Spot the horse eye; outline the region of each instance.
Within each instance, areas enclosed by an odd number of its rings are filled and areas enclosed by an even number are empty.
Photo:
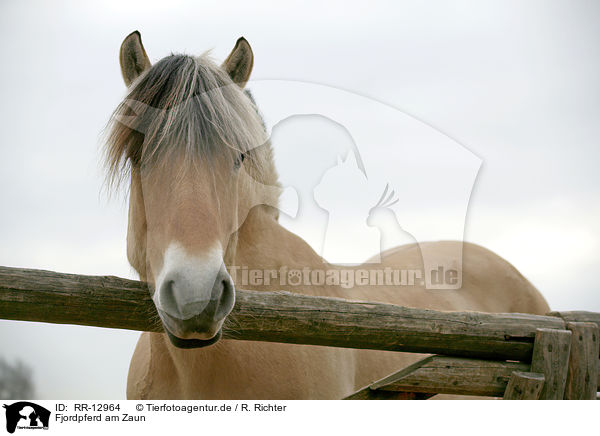
[[[245,153],[240,153],[234,163],[234,167],[235,169],[239,169],[241,165],[245,158]]]

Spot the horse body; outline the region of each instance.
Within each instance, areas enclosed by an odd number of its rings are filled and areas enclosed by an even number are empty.
[[[132,399],[164,398],[207,399],[339,399],[420,359],[424,356],[417,354],[234,340],[223,340],[207,348],[184,350],[174,347],[163,333],[142,333],[131,363],[126,396]],[[274,291],[278,290],[367,301],[383,302],[418,308],[494,312],[515,312],[545,314],[550,310],[537,290],[511,265],[495,254],[479,246],[464,243],[463,284],[460,290],[427,290],[420,286],[384,287],[372,286],[343,289],[331,286],[315,287],[284,287],[277,285],[258,287],[244,286],[249,289]],[[262,208],[256,208],[247,219],[240,232],[238,242],[239,264],[262,270],[277,269],[282,266],[301,269],[307,266],[317,268],[336,268],[327,264],[302,240],[279,225],[273,216]],[[399,247],[383,255],[381,264],[368,264],[368,268],[399,267],[417,270],[423,268],[418,244]],[[430,242],[441,253],[462,242]]]
[[[426,290],[422,284],[391,286],[282,285],[279,281],[257,285],[242,283],[239,274],[229,274],[235,267],[262,270],[298,269],[333,270],[343,267],[326,263],[307,243],[278,224],[277,200],[280,191],[270,145],[252,102],[242,90],[254,63],[250,46],[241,38],[220,69],[204,57],[170,56],[152,67],[136,31],[124,40],[120,56],[123,75],[130,90],[128,98],[115,112],[107,151],[111,175],[130,175],[130,201],[127,249],[129,261],[148,284],[166,333],[142,333],[132,357],[127,386],[128,399],[338,399],[421,358],[414,354],[234,340],[219,340],[221,328],[233,306],[235,287],[261,291],[285,291],[441,310],[547,313],[548,307],[541,295],[514,267],[486,249],[470,244],[463,245],[462,286],[456,290]],[[421,248],[443,259],[452,255],[460,242],[431,242],[401,246],[381,254],[380,262],[365,268],[423,270]]]

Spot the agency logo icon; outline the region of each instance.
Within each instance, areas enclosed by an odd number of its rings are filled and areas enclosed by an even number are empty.
[[[51,412],[45,408],[32,402],[21,401],[8,405],[4,404],[3,406],[6,410],[6,429],[10,434],[14,433],[16,429],[48,429],[50,416]]]

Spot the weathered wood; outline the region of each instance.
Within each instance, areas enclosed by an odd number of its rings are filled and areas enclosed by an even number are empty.
[[[564,397],[566,399],[581,400],[595,400],[598,386],[598,365],[599,343],[599,328],[595,323],[589,322],[568,322],[567,327],[572,333],[567,378]]]
[[[447,394],[501,397],[504,393],[509,380],[514,371],[528,371],[530,365],[520,362],[492,361],[444,356],[429,356],[395,373],[384,378],[357,392],[354,396],[361,397],[369,394],[373,391],[383,391],[406,392],[430,394]]]
[[[529,361],[531,357],[536,328],[564,329],[564,321],[557,317],[516,314],[494,314],[470,312],[446,312],[409,308],[379,303],[354,302],[341,299],[305,296],[286,292],[258,292],[237,290],[236,304],[223,329],[223,338],[250,340],[425,353],[434,353],[470,357]],[[152,331],[163,331],[145,284],[131,280],[102,276],[84,276],[36,270],[0,267],[0,318],[18,320],[47,322]]]
[[[0,318],[13,320],[34,321],[147,331],[163,331],[146,283],[110,276],[88,276],[58,273],[40,270],[0,267]]]
[[[596,312],[584,311],[554,311],[547,314],[550,316],[555,316],[564,319],[565,323],[570,322],[594,322],[600,329],[600,313]]]
[[[505,391],[503,399],[508,400],[536,400],[540,397],[545,380],[544,374],[537,373],[514,371],[511,376]]]
[[[531,368],[531,372],[540,373],[544,374],[545,380],[540,399],[563,399],[566,382],[570,349],[571,331],[565,330],[538,329],[536,333]]]
[[[553,311],[547,315],[559,317],[566,322],[592,322],[596,324],[600,329],[600,313],[596,312],[582,311]]]
[[[379,390],[374,390],[366,388],[359,391],[343,399],[346,400],[425,400],[435,395],[436,394],[430,394],[410,392],[399,392]]]
[[[289,293],[241,292],[237,294],[236,305],[227,325],[227,337],[241,339],[389,350],[422,353],[430,353],[483,358],[519,360],[530,360],[533,347],[534,331],[541,323],[560,327],[548,317],[519,314],[492,314],[468,312],[446,312],[409,308],[378,303],[353,302],[339,299],[303,296]]]

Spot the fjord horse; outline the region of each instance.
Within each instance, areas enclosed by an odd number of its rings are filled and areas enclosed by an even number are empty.
[[[287,231],[278,222],[278,198],[280,191],[272,150],[254,102],[244,88],[253,67],[253,53],[247,41],[241,37],[224,63],[219,66],[206,56],[169,55],[152,66],[137,31],[125,38],[120,50],[120,64],[129,93],[114,113],[109,125],[106,152],[110,180],[128,180],[130,190],[127,256],[142,280],[147,281],[165,333],[142,333],[131,360],[127,389],[128,399],[339,399],[413,362],[419,356],[401,353],[221,339],[221,329],[235,302],[235,290],[240,280],[233,267],[261,270],[302,269],[307,267],[321,270],[341,268],[324,262],[303,239]],[[430,291],[417,283],[405,286],[355,286],[349,289],[330,284],[282,286],[279,281],[243,286],[257,291],[284,291],[450,311],[519,312],[544,314],[550,309],[541,295],[511,264],[480,246],[463,243],[462,286],[456,290]],[[381,254],[381,267],[423,270],[422,248],[441,257],[452,255],[460,242],[429,242],[402,246]]]

